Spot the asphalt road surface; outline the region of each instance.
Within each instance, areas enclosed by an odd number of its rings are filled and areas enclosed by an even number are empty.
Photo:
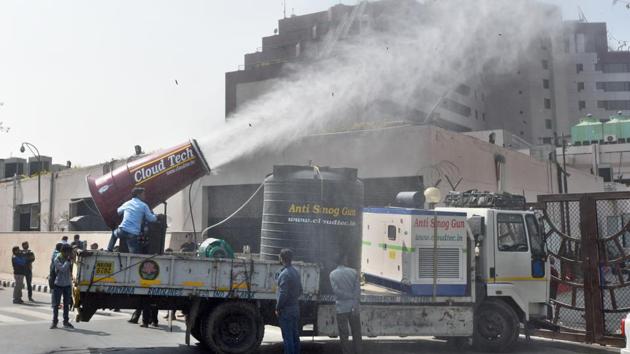
[[[166,320],[162,317],[166,312],[160,314],[160,328],[140,328],[138,325],[127,323],[131,311],[114,312],[110,311],[100,311],[87,323],[74,323],[74,312],[70,315],[75,329],[48,329],[52,319],[52,311],[50,307],[50,294],[34,293],[36,303],[12,304],[12,288],[0,288],[0,354],[42,354],[46,353],[73,354],[88,354],[105,353],[128,354],[201,354],[206,352],[193,340],[191,347],[184,344],[184,328],[183,318],[174,321],[173,332],[169,331]],[[365,354],[377,354],[386,353],[397,354],[418,353],[459,354],[473,351],[458,350],[441,341],[424,338],[393,338],[394,339],[365,339]],[[598,347],[581,346],[542,340],[534,340],[528,343],[522,338],[515,352],[518,354],[619,353],[619,350],[602,350]],[[336,339],[303,337],[303,354],[318,353],[334,354],[341,353]],[[260,354],[282,354],[280,330],[268,325]]]

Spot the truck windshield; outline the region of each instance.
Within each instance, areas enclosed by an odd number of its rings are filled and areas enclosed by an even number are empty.
[[[531,249],[532,255],[537,256],[545,256],[544,243],[540,228],[535,216],[530,214],[526,215],[526,219],[527,227],[530,238]]]
[[[497,215],[497,222],[498,234],[497,243],[499,251],[518,252],[526,252],[528,249],[527,237],[525,231],[525,227],[522,216],[519,214],[508,214],[502,213]]]

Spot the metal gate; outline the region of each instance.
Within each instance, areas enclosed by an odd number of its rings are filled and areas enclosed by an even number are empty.
[[[541,333],[544,335],[591,343],[623,345],[623,339],[620,335],[620,321],[630,310],[630,192],[611,192],[607,193],[544,195],[538,197],[539,207],[544,211],[546,244],[548,248],[551,271],[550,299],[552,312],[551,322],[560,332]]]

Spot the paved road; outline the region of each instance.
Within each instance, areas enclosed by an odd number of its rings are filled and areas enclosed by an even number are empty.
[[[206,353],[196,343],[189,347],[184,344],[184,326],[181,320],[174,321],[173,332],[169,332],[164,319],[160,317],[162,322],[159,329],[145,329],[126,322],[131,311],[116,313],[109,311],[99,311],[89,323],[73,323],[76,328],[72,330],[60,329],[52,330],[48,329],[52,317],[49,294],[35,293],[36,302],[17,306],[11,303],[12,289],[0,287],[0,354],[42,354],[46,353],[73,354],[115,353],[120,354],[199,354]],[[443,342],[429,339],[415,340],[393,338],[395,339],[367,339],[365,354],[378,354],[383,353],[400,354],[423,353],[450,354],[459,354],[467,352],[456,350]],[[578,346],[537,340],[527,344],[523,339],[514,353],[523,354],[537,354],[600,353],[599,348]],[[337,341],[326,338],[303,338],[303,354],[319,353],[334,354],[340,353]],[[276,328],[268,325],[262,348],[258,354],[282,354],[280,331]]]

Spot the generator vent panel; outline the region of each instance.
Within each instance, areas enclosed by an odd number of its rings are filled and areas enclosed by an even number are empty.
[[[439,279],[458,279],[461,277],[460,272],[460,261],[461,251],[457,248],[438,248],[436,253],[438,258],[437,267],[438,270],[437,275]],[[434,248],[418,248],[418,263],[419,267],[418,272],[418,276],[420,279],[425,278],[433,278],[433,270],[434,262],[433,258],[434,252]]]

